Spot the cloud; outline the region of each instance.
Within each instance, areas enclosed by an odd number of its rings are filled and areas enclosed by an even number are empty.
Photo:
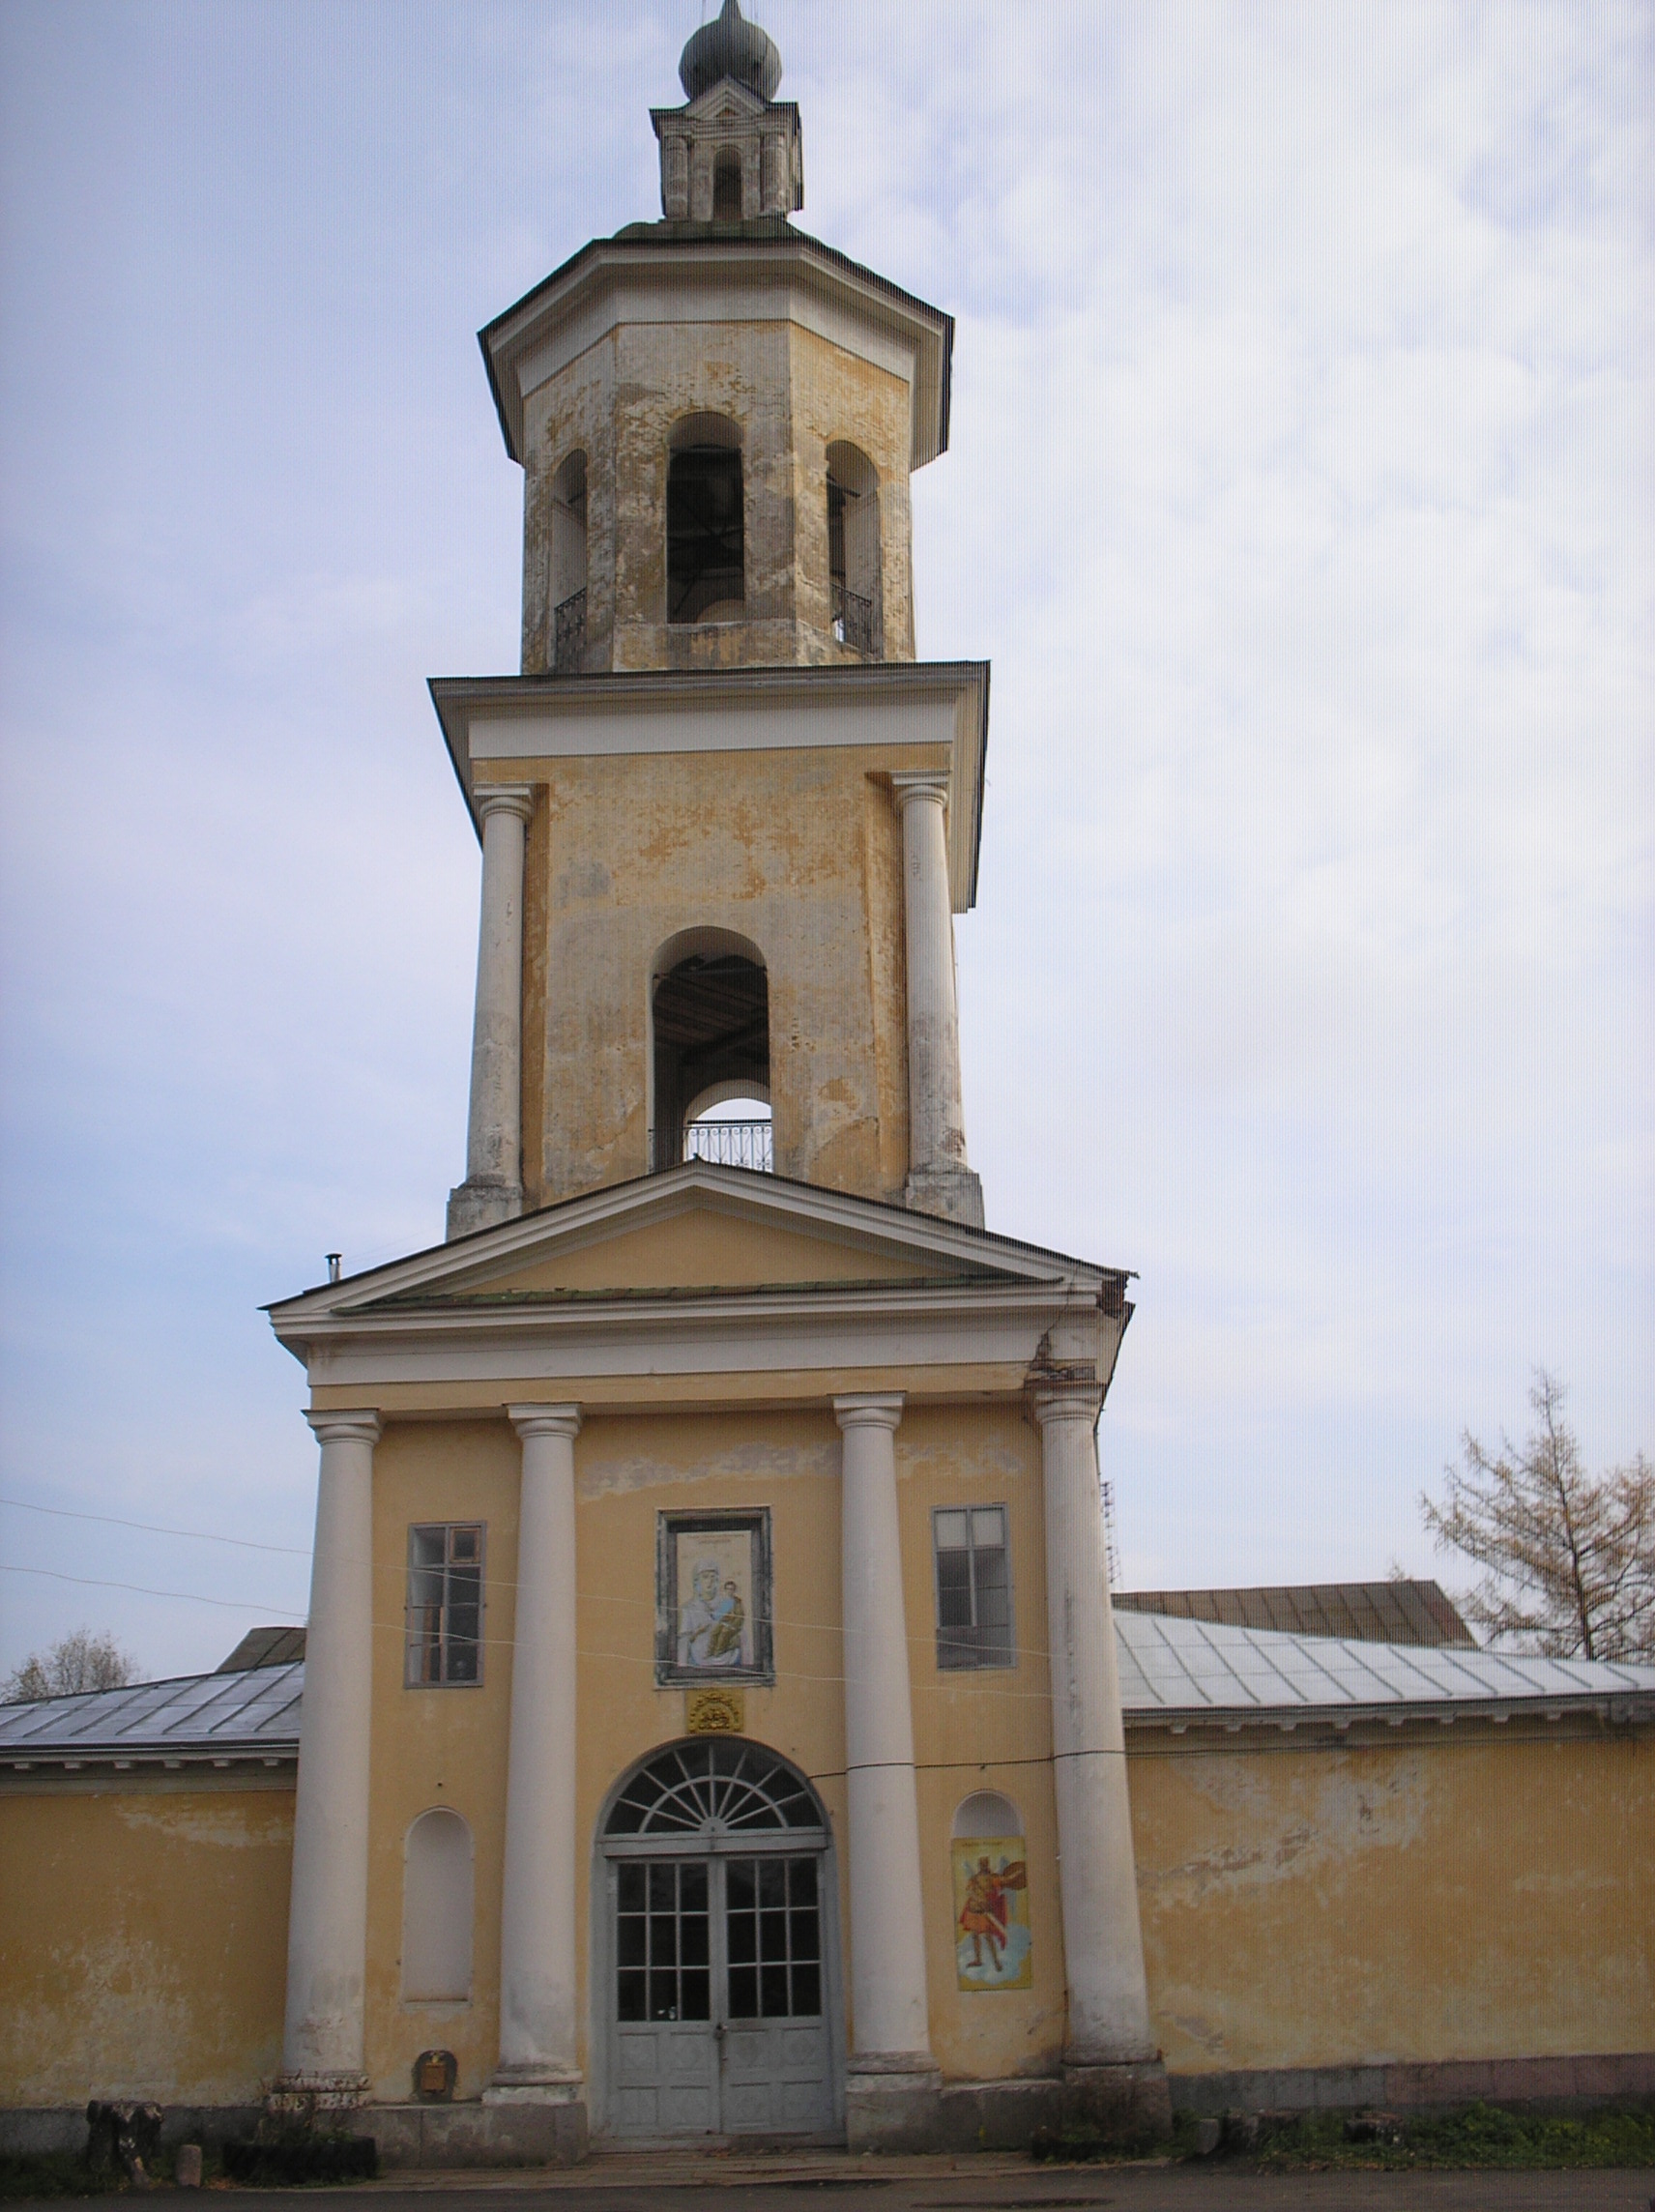
[[[1293,5],[821,7],[767,0],[806,132],[807,227],[958,314],[952,450],[914,486],[920,651],[996,663],[980,910],[959,923],[969,1128],[994,1225],[1139,1269],[1138,1305],[1105,1423],[1130,1577],[1171,1585],[1437,1569],[1412,1503],[1466,1425],[1516,1420],[1531,1359],[1554,1363],[1596,1460],[1650,1443],[1655,1203],[1649,972],[1652,846],[1651,17],[1642,6]],[[311,4],[216,12],[74,11],[16,1],[0,21],[6,326],[0,335],[4,883],[4,1465],[24,1493],[303,1541],[314,1469],[293,1368],[255,1311],[342,1246],[353,1263],[431,1238],[461,1167],[477,863],[422,680],[514,665],[520,481],[502,452],[472,334],[592,234],[655,211],[651,103],[675,101],[681,11],[409,5]],[[212,1663],[238,1622],[90,1592],[10,1610],[1,1660],[83,1617],[125,1624],[153,1665]],[[10,1521],[7,1557],[64,1560]],[[118,1562],[124,1541],[82,1531],[75,1557]],[[255,1555],[236,1589],[279,1594]]]

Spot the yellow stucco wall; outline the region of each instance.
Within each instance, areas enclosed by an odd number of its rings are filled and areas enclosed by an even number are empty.
[[[279,2072],[293,1816],[292,1789],[184,1788],[131,1783],[6,1787],[0,1806],[0,2107],[73,2107],[98,2094],[213,2105],[249,2101]]]
[[[1234,1752],[1144,1736],[1134,1743],[1129,1775],[1152,2015],[1171,2069],[1178,2072],[1655,2051],[1655,1740],[1618,1732],[1524,1740],[1519,1722],[1499,1731],[1463,1721],[1391,1744],[1298,1747],[1267,1734]]]
[[[587,454],[588,668],[642,668],[857,661],[832,635],[828,578],[827,449],[837,441],[857,447],[879,477],[884,658],[915,657],[909,477],[913,402],[909,378],[790,321],[652,321],[620,324],[527,395],[525,406],[525,503],[522,667],[529,674],[551,665],[552,493],[556,475],[571,452]],[[744,492],[745,620],[677,627],[666,623],[665,514],[669,441],[675,422],[696,413],[733,421],[740,434]]]
[[[1043,2070],[1061,2047],[1062,1995],[1054,1815],[1048,1769],[1049,1736],[1038,1438],[1017,1408],[915,1410],[896,1436],[912,1660],[934,2034],[939,2060],[949,2074],[973,2078]],[[518,1444],[507,1422],[392,1424],[376,1451],[376,1638],[367,2058],[377,2096],[403,2097],[417,2052],[434,2043],[452,2049],[460,2062],[459,2094],[478,2094],[496,2061],[498,1929],[508,1731]],[[638,1758],[683,1733],[684,1692],[654,1684],[656,1513],[768,1504],[772,1518],[776,1687],[745,1689],[747,1733],[784,1754],[814,1780],[837,1834],[845,1821],[837,1428],[826,1406],[818,1412],[589,1419],[575,1444],[578,1547],[580,1928],[590,1928],[591,1848],[608,1792]],[[948,1841],[960,1799],[987,1787],[1010,1796],[1024,1815],[1030,1856],[1035,1986],[1029,1992],[962,1994],[956,1988]],[[473,2001],[468,2005],[402,2005],[399,1985],[401,1855],[411,1820],[438,1803],[461,1813],[474,1832],[478,1929]],[[935,1504],[1002,1502],[1009,1508],[1017,1619],[1034,1652],[1013,1670],[944,1674],[936,1669],[930,1519]],[[401,1672],[401,1586],[412,1521],[484,1519],[487,1523],[485,1678],[479,1689],[404,1689]],[[841,1856],[840,1932],[849,1924]]]
[[[479,763],[479,782],[501,779],[542,787],[526,859],[525,1188],[530,1208],[647,1173],[652,1084],[650,1008],[655,956],[686,931],[723,930],[757,949],[768,975],[769,1078],[778,1174],[880,1199],[899,1198],[908,1167],[905,960],[901,917],[901,827],[888,781],[891,772],[945,768],[942,747],[868,745],[794,750],[628,755]]]

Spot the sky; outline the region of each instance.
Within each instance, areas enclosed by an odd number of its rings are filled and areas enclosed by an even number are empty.
[[[1036,10],[961,0],[760,0],[803,119],[807,229],[957,315],[951,448],[913,487],[919,653],[994,663],[979,907],[957,924],[968,1135],[992,1228],[1137,1271],[1136,1309],[1099,1434],[1128,1586],[1467,1575],[1430,1545],[1417,1507],[1466,1430],[1523,1432],[1534,1365],[1560,1376],[1589,1465],[1655,1447],[1655,12],[1649,5],[1385,0],[1048,0]],[[0,1673],[77,1625],[110,1631],[152,1676],[214,1666],[250,1624],[303,1615],[316,1470],[301,1376],[258,1309],[305,1285],[435,1241],[463,1162],[479,863],[423,683],[516,669],[521,478],[503,451],[474,333],[591,237],[659,212],[650,105],[670,104],[700,0],[579,7],[557,0],[7,0],[0,23]]]

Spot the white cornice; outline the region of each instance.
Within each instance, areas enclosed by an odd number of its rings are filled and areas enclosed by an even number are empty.
[[[710,671],[654,671],[573,677],[431,678],[429,687],[455,772],[477,824],[476,763],[688,752],[857,747],[932,747],[947,777],[950,889],[955,912],[969,911],[975,899],[988,718],[989,668],[987,663],[897,661],[859,667],[768,666]]]
[[[369,1396],[378,1389],[487,1383],[520,1396],[522,1385],[599,1380],[647,1382],[656,1392],[669,1377],[704,1384],[711,1377],[788,1379],[777,1394],[797,1398],[800,1376],[823,1375],[823,1398],[847,1372],[937,1371],[939,1395],[950,1395],[950,1378],[972,1369],[1002,1368],[1023,1376],[1057,1324],[1089,1341],[1100,1376],[1110,1369],[1125,1317],[1100,1313],[1094,1296],[1067,1283],[1053,1287],[902,1288],[712,1294],[693,1300],[642,1296],[475,1308],[405,1307],[346,1315],[275,1318],[280,1341],[305,1364],[312,1388],[344,1388]]]
[[[679,319],[684,311],[718,321],[790,319],[808,329],[819,327],[825,308],[839,325],[858,324],[892,362],[907,361],[912,384],[911,468],[931,461],[946,446],[952,318],[806,235],[778,224],[779,236],[683,237],[639,225],[637,234],[594,242],[479,333],[509,453],[522,458],[524,384],[537,384],[622,321]]]

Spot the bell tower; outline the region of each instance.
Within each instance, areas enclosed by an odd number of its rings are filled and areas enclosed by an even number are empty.
[[[959,1064],[952,917],[974,903],[988,694],[987,665],[915,659],[909,482],[946,447],[953,319],[794,226],[803,190],[798,109],[775,99],[782,64],[772,42],[730,0],[683,49],[683,105],[651,111],[660,154],[662,214],[584,247],[479,334],[508,451],[524,469],[522,656],[515,678],[434,681],[431,690],[484,856],[467,1176],[450,1199],[450,1237],[679,1163],[696,1114],[738,1093],[769,1101],[775,1174],[981,1225],[981,1189],[968,1163]]]

